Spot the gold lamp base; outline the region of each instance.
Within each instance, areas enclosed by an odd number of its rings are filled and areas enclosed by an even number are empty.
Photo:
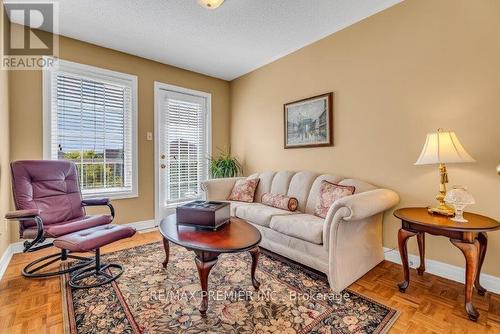
[[[455,210],[447,205],[444,200],[446,193],[446,183],[448,183],[448,177],[446,167],[443,163],[439,165],[440,179],[440,188],[439,194],[435,197],[439,202],[439,206],[435,207],[428,207],[428,212],[432,214],[437,214],[447,216],[454,216]]]
[[[446,206],[447,205],[441,206],[441,205],[437,207],[429,207],[427,208],[429,213],[432,214],[437,214],[445,216],[450,216],[450,217],[455,215],[455,213],[454,209]]]

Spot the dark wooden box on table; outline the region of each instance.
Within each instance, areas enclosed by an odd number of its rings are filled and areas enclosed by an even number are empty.
[[[201,228],[212,229],[216,229],[230,220],[230,207],[229,203],[212,201],[193,201],[176,208],[176,218],[178,224],[195,226]]]

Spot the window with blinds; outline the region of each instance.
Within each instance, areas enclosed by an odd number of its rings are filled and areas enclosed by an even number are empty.
[[[44,130],[46,159],[73,161],[77,165],[83,195],[87,197],[97,196],[126,197],[136,195],[137,171],[135,155],[136,138],[135,123],[136,77],[125,74],[59,60],[57,67],[44,71],[45,122]]]
[[[163,150],[167,152],[165,157],[167,170],[166,181],[166,198],[167,204],[172,204],[200,198],[200,183],[208,178],[207,102],[206,98],[189,94],[168,91],[164,94],[163,113],[164,121]]]

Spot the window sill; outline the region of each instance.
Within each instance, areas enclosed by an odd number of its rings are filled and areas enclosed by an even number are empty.
[[[193,201],[200,200],[202,199],[200,198],[195,198],[193,199],[192,199],[184,201],[172,203],[167,204],[165,207],[167,209],[175,208],[183,205]]]
[[[117,200],[126,199],[137,198],[140,196],[136,193],[94,193],[90,194],[82,194],[83,199],[107,198],[111,200]]]

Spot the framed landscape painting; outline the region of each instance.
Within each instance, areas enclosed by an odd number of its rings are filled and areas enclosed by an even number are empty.
[[[333,145],[333,92],[289,103],[284,105],[284,148],[316,147]]]

